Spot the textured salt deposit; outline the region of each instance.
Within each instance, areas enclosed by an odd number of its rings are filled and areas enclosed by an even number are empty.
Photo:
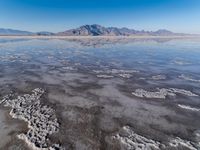
[[[167,89],[163,88],[159,89],[161,88],[157,88],[155,92],[147,91],[143,89],[136,89],[134,93],[133,91],[132,94],[138,97],[153,98],[165,99],[167,95],[168,96],[176,96],[177,93],[180,94],[188,96],[199,96],[195,94],[190,91],[189,91],[182,89],[171,88]]]
[[[138,97],[154,98],[156,98],[165,99],[167,95],[175,96],[175,94],[173,93],[167,93],[169,92],[165,89],[156,89],[159,91],[154,92],[150,92],[143,89],[136,89],[134,93],[133,91],[132,94]]]
[[[70,66],[66,66],[68,67],[62,67],[63,70],[75,71],[78,70]]]
[[[119,74],[120,77],[125,78],[129,78],[133,76],[130,74]]]
[[[199,150],[200,148],[200,130],[197,130],[195,133],[195,138],[198,145]]]
[[[158,142],[153,140],[137,134],[128,126],[124,126],[119,134],[112,136],[112,139],[120,142],[121,149],[132,150],[159,150],[160,148],[160,146],[165,146]]]
[[[37,88],[32,91],[32,94],[26,94],[22,96],[19,96],[15,99],[10,98],[14,95],[8,95],[4,97],[1,101],[2,104],[7,107],[11,107],[10,115],[14,118],[16,118],[28,122],[28,126],[29,130],[28,129],[27,133],[23,133],[18,135],[18,138],[24,140],[28,145],[34,149],[38,150],[43,149],[56,149],[57,146],[59,150],[60,149],[63,149],[56,144],[51,146],[48,146],[48,140],[49,142],[48,136],[58,131],[59,124],[58,123],[55,114],[54,110],[50,107],[41,105],[40,100],[40,98],[44,92],[44,90],[39,88]]]
[[[134,70],[123,70],[119,69],[121,70],[116,69],[112,69],[110,70],[93,70],[94,73],[98,74],[97,77],[102,78],[111,78],[117,75],[120,77],[124,78],[128,78],[132,77],[131,73],[135,73],[140,71]]]
[[[179,146],[186,148],[188,148],[190,150],[200,150],[198,148],[193,145],[195,144],[189,141],[184,140],[178,137],[176,137],[176,138],[170,141],[169,145],[172,147],[181,147]]]
[[[93,72],[97,74],[104,73],[104,71],[100,70],[92,70]]]
[[[126,70],[118,69],[120,70],[116,69],[113,69],[109,70],[93,70],[93,72],[99,74],[99,73],[112,74],[126,74],[137,73],[140,71],[136,70]]]
[[[22,54],[14,54],[16,55],[9,54],[11,55],[1,56],[0,57],[0,61],[5,62],[17,62],[15,61],[23,62],[27,62],[28,61],[28,57]]]
[[[195,108],[190,106],[178,104],[179,107],[185,109],[193,111],[200,111],[200,109],[199,108]]]
[[[183,74],[179,76],[179,78],[189,81],[195,82],[199,82],[200,84],[200,80],[194,79],[188,76],[186,76]]]
[[[166,79],[166,76],[164,75],[156,75],[151,77],[153,78],[151,79],[156,80],[162,80]]]
[[[164,144],[160,142],[150,139],[147,138],[136,133],[128,126],[124,126],[116,135],[112,136],[112,138],[111,139],[120,143],[120,149],[129,150],[155,150],[166,149],[170,149],[173,147],[179,149],[179,148],[184,149],[186,148],[190,150],[199,150],[200,148],[200,142],[199,143],[197,143],[200,139],[199,140],[200,135],[200,131],[197,131],[196,136],[198,139],[197,142],[194,142],[189,141],[181,139],[182,138],[177,137],[170,140],[169,143]]]
[[[113,78],[115,76],[109,75],[97,75],[98,78]]]
[[[107,70],[106,73],[110,73],[115,74],[124,73],[128,74],[129,73],[136,73],[140,71],[136,70],[125,70],[119,69],[121,70],[115,69],[110,69],[112,70]]]
[[[174,64],[181,65],[188,65],[192,63],[182,60],[175,60],[171,62]]]
[[[176,93],[188,96],[198,96],[198,95],[191,92],[192,91],[186,91],[188,90],[174,88],[172,88],[168,89],[169,92]]]

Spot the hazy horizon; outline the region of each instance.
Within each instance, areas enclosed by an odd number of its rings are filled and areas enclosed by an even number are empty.
[[[200,22],[198,18],[200,18],[200,1],[196,0],[181,0],[183,1],[175,0],[161,0],[163,1],[155,0],[108,0],[110,1],[102,0],[101,1],[95,0],[91,1],[91,0],[84,1],[78,0],[73,1],[67,0],[42,0],[44,1],[36,0],[2,0],[0,3],[0,13],[1,15],[0,20],[1,28],[9,28],[14,29],[34,32],[45,31],[54,32],[58,32],[78,27],[87,24],[98,24],[107,27],[113,26],[114,27],[126,27],[132,29],[139,30],[154,31],[160,29],[166,29],[174,32],[183,33],[191,33],[200,34]]]

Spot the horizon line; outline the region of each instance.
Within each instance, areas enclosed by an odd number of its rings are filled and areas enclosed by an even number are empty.
[[[194,34],[194,33],[182,32],[177,32],[169,29],[163,28],[159,28],[155,30],[151,30],[139,29],[130,28],[125,26],[121,27],[115,26],[106,26],[94,23],[95,24],[85,24],[81,25],[71,28],[66,28],[65,30],[61,31],[57,31],[55,32],[47,30],[34,31],[23,29],[18,28],[6,27],[0,27],[0,29],[11,30],[16,30],[21,31],[34,33],[43,32],[57,33],[62,32],[69,30],[77,29],[78,28],[84,26],[91,25],[89,26],[94,25],[98,25],[103,27],[108,28],[112,27],[122,29],[122,28],[126,28],[131,30],[142,31],[151,32],[155,32],[161,30],[166,30],[170,31],[174,33],[190,34]],[[196,34],[200,34],[200,33],[195,33]]]

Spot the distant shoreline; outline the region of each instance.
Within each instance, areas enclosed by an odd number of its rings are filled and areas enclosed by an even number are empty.
[[[0,35],[0,38],[21,38],[38,39],[92,39],[96,38],[95,39],[101,38],[118,39],[174,39],[172,38],[176,39],[180,39],[195,38],[200,38],[200,36],[199,35],[195,35],[179,36],[142,36],[144,35],[138,36],[47,36],[31,35],[25,35],[27,36],[21,35]]]

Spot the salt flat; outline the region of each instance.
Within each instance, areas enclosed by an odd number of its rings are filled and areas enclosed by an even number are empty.
[[[200,64],[200,47],[199,40],[194,38],[185,38],[131,37],[42,37],[9,37],[1,37],[0,44],[0,99],[1,103],[0,114],[1,125],[0,130],[0,137],[2,137],[0,144],[0,149],[55,149],[78,150],[94,150],[103,149],[108,150],[125,149],[152,150],[156,149],[167,150],[187,149],[194,150],[199,150],[200,112],[199,114],[200,104],[199,100],[200,94],[200,85],[198,81],[200,78],[200,70],[198,69]],[[181,64],[174,63],[176,60],[181,61]]]

